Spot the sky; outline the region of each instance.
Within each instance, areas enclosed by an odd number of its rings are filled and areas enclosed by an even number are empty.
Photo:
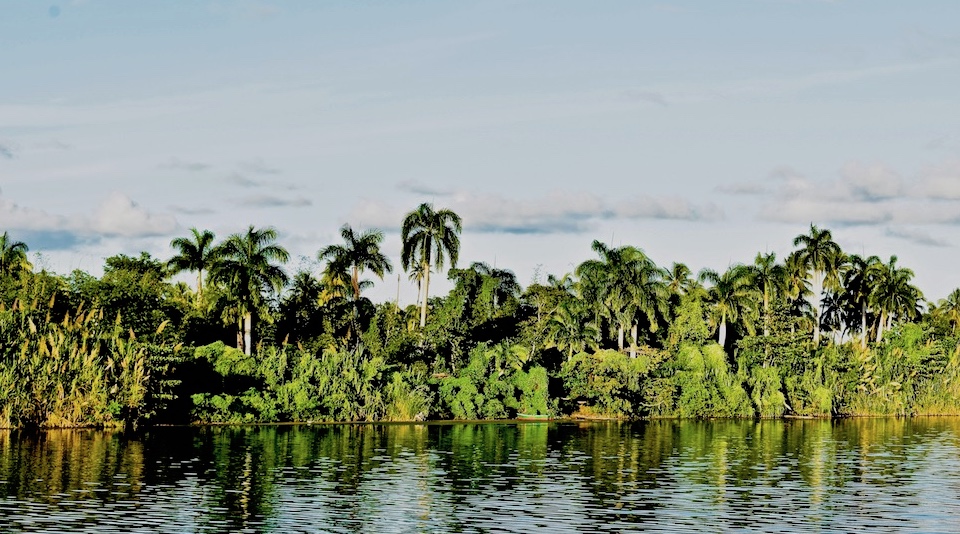
[[[938,300],[960,284],[960,52],[960,2],[857,0],[616,1],[511,0],[191,1],[141,2],[82,0],[52,2],[0,0],[0,224],[0,230],[28,244],[34,266],[65,274],[79,268],[98,275],[106,256],[147,252],[164,259],[173,254],[169,241],[197,227],[224,237],[253,225],[275,227],[291,256],[287,271],[318,270],[317,250],[340,241],[339,228],[380,229],[396,271],[369,291],[372,299],[414,302],[417,290],[404,275],[398,283],[401,218],[422,202],[456,211],[464,220],[459,266],[479,261],[514,271],[523,285],[567,272],[593,255],[591,241],[638,246],[661,266],[683,261],[695,271],[752,262],[758,252],[790,253],[793,239],[814,224],[829,229],[846,252],[899,258],[929,300]],[[438,292],[450,287],[441,276],[433,277]]]

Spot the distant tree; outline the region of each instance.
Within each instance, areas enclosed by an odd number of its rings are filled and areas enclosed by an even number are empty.
[[[462,230],[461,217],[451,210],[443,209],[436,212],[431,204],[424,203],[404,217],[401,228],[402,251],[401,259],[404,270],[413,268],[423,273],[420,279],[423,290],[423,297],[421,302],[420,327],[425,327],[428,302],[430,272],[432,267],[443,268],[445,261],[445,256],[449,258],[451,266],[455,267],[458,259],[460,244],[459,235]]]
[[[288,280],[282,268],[272,262],[286,262],[289,258],[288,252],[282,247],[276,244],[277,232],[272,228],[257,229],[251,225],[245,233],[230,235],[222,245],[218,260],[211,269],[211,279],[227,288],[234,301],[234,310],[241,319],[243,336],[241,345],[248,356],[252,353],[252,329],[253,313],[257,312],[260,316],[269,319],[266,307],[265,292],[279,293]]]
[[[348,225],[344,225],[341,229],[341,235],[344,241],[344,245],[332,245],[325,247],[319,251],[318,256],[319,260],[328,262],[325,272],[327,278],[338,283],[348,285],[352,288],[354,300],[359,300],[361,293],[361,283],[360,276],[365,270],[369,270],[375,274],[382,280],[385,273],[392,272],[392,267],[387,257],[380,250],[379,246],[383,239],[383,233],[378,230],[371,230],[358,234]]]
[[[762,298],[763,322],[763,336],[769,336],[771,311],[771,300],[784,291],[787,285],[787,275],[784,267],[776,263],[776,253],[762,254],[758,252],[753,265],[746,266],[746,271],[753,286],[758,289]]]
[[[8,232],[5,231],[0,237],[0,275],[7,276],[15,276],[21,272],[33,269],[27,258],[28,247],[24,242],[16,241],[9,237]]]
[[[923,296],[919,289],[909,283],[914,275],[913,270],[897,267],[897,256],[891,256],[889,263],[885,264],[881,262],[873,266],[873,287],[870,298],[871,303],[879,312],[876,341],[881,342],[884,330],[892,328],[894,319],[914,319],[920,316],[920,306]]]
[[[214,245],[215,234],[208,230],[199,231],[195,227],[190,229],[192,237],[179,237],[172,240],[170,245],[179,252],[166,263],[168,268],[173,275],[183,271],[197,272],[197,302],[202,301],[203,285],[203,274],[216,262],[219,251]]]
[[[819,344],[820,336],[820,327],[822,308],[820,303],[824,286],[825,277],[834,277],[838,257],[842,252],[838,244],[833,241],[831,232],[827,229],[820,230],[816,226],[811,224],[810,233],[798,235],[794,240],[794,246],[802,247],[797,251],[799,260],[812,275],[813,297],[811,303],[814,309],[815,322],[813,327],[814,345]]]
[[[700,272],[699,279],[712,284],[708,291],[708,301],[717,320],[718,332],[718,343],[725,348],[727,329],[728,322],[737,322],[749,314],[754,308],[756,293],[750,276],[750,272],[744,265],[736,265],[731,267],[721,275],[715,271],[707,269]],[[749,321],[743,321],[749,331],[753,329]]]

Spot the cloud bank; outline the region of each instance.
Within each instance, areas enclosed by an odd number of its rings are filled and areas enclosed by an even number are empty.
[[[762,221],[806,224],[811,222],[840,225],[960,225],[960,161],[952,160],[922,168],[909,178],[890,167],[882,164],[849,163],[840,169],[836,178],[824,180],[815,180],[789,168],[774,169],[764,182],[737,183],[716,187],[718,192],[731,195],[759,195],[762,199],[758,215]],[[893,237],[907,237],[903,230],[899,230]],[[935,243],[919,238],[915,242]]]
[[[441,194],[431,191],[444,199],[434,207],[450,209],[461,216],[465,228],[475,232],[525,234],[581,233],[594,229],[599,222],[612,220],[665,219],[693,221],[722,219],[724,215],[722,210],[713,203],[697,204],[679,197],[658,197],[639,195],[628,199],[612,202],[590,193],[555,191],[538,198],[518,199],[497,194],[460,191]],[[412,207],[406,204],[400,206],[380,200],[366,200],[354,207],[346,218],[366,227],[377,227],[387,230],[398,228],[403,217]],[[405,183],[400,186],[404,191],[423,194],[425,188]]]
[[[115,192],[107,196],[92,212],[70,215],[53,214],[43,210],[30,207],[22,206],[0,194],[0,227],[28,235],[40,236],[42,241],[48,241],[56,246],[67,247],[79,242],[102,237],[144,237],[168,235],[178,229],[178,223],[172,215],[155,213],[148,211],[123,193]]]

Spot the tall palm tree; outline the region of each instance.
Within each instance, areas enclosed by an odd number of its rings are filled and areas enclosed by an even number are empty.
[[[849,266],[843,277],[843,294],[848,304],[859,312],[859,326],[850,330],[859,329],[861,340],[861,346],[865,348],[867,344],[868,334],[868,327],[867,323],[870,297],[874,284],[873,276],[876,271],[876,265],[880,264],[880,259],[876,256],[863,257],[855,254],[849,257]]]
[[[913,319],[920,316],[919,305],[923,297],[919,289],[909,283],[915,274],[910,269],[897,267],[897,257],[892,255],[888,264],[878,263],[873,267],[874,285],[870,297],[871,304],[879,311],[876,340],[878,344],[882,339],[883,330],[892,328],[894,319]]]
[[[12,240],[6,231],[0,237],[0,276],[14,276],[18,274],[22,271],[31,269],[32,267],[27,258],[28,247],[24,242]]]
[[[766,254],[758,253],[753,265],[746,266],[746,270],[753,286],[759,290],[762,296],[763,316],[763,336],[769,336],[770,328],[770,300],[785,291],[787,287],[787,273],[784,267],[776,263],[776,254],[771,252]]]
[[[198,231],[195,227],[190,229],[192,237],[179,237],[172,240],[170,245],[179,252],[167,262],[167,268],[174,274],[184,271],[197,271],[197,302],[201,302],[203,289],[203,271],[209,271],[210,267],[216,262],[219,251],[214,245],[215,234],[208,230]]]
[[[749,270],[744,265],[734,265],[721,275],[715,271],[708,269],[702,270],[698,277],[703,281],[712,284],[708,291],[708,300],[713,308],[713,312],[718,321],[718,343],[725,348],[728,321],[734,323],[747,316],[754,310],[754,305],[757,294],[752,283]],[[753,326],[749,321],[744,321],[745,327],[752,332]]]
[[[243,349],[248,356],[252,353],[252,321],[254,311],[267,319],[265,292],[279,293],[287,281],[287,276],[281,267],[272,262],[288,262],[289,256],[287,250],[276,244],[277,232],[272,228],[256,229],[252,224],[245,233],[230,235],[221,246],[220,257],[211,270],[211,280],[224,285],[235,300],[237,313],[242,317]]]
[[[434,210],[432,204],[422,203],[418,208],[406,215],[402,221],[401,232],[402,247],[401,260],[405,271],[412,267],[423,272],[421,279],[423,291],[423,298],[421,302],[420,327],[425,327],[428,302],[428,294],[431,268],[435,266],[438,270],[444,267],[445,256],[449,258],[452,267],[456,267],[460,246],[459,235],[462,231],[462,222],[460,216],[448,209]]]
[[[936,308],[938,314],[945,318],[948,322],[952,324],[955,334],[960,327],[960,288],[956,288],[944,299],[942,299],[937,303]]]
[[[380,250],[379,246],[383,239],[383,233],[378,230],[369,230],[358,235],[349,225],[345,224],[341,229],[341,235],[344,241],[344,245],[331,245],[319,250],[318,259],[322,261],[328,261],[326,270],[330,279],[347,283],[352,288],[354,300],[360,300],[361,286],[360,275],[366,270],[370,270],[382,280],[385,273],[392,272],[392,266],[388,258]]]
[[[811,224],[809,235],[801,234],[794,239],[794,246],[802,247],[797,252],[799,259],[812,275],[812,285],[813,293],[812,304],[814,309],[815,323],[813,329],[814,343],[819,345],[820,335],[820,324],[822,310],[820,304],[824,287],[825,277],[833,277],[837,256],[842,253],[838,244],[833,241],[831,232],[827,229],[820,230],[815,225]]]
[[[624,351],[625,331],[630,328],[632,336],[631,357],[636,355],[638,317],[644,315],[648,321],[652,331],[657,329],[658,316],[665,316],[669,293],[664,281],[665,275],[643,251],[633,246],[612,248],[599,241],[593,241],[592,248],[600,257],[580,263],[575,272],[581,279],[581,297],[586,301],[596,303],[595,314],[598,323],[601,317],[606,317],[617,330],[617,340],[619,351]]]

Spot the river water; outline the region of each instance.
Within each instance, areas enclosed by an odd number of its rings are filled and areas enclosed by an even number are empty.
[[[158,428],[136,435],[98,431],[0,432],[0,532],[448,532],[661,532],[960,532],[960,419],[865,419],[838,421],[659,421],[628,423],[539,423],[339,425],[194,428]]]

